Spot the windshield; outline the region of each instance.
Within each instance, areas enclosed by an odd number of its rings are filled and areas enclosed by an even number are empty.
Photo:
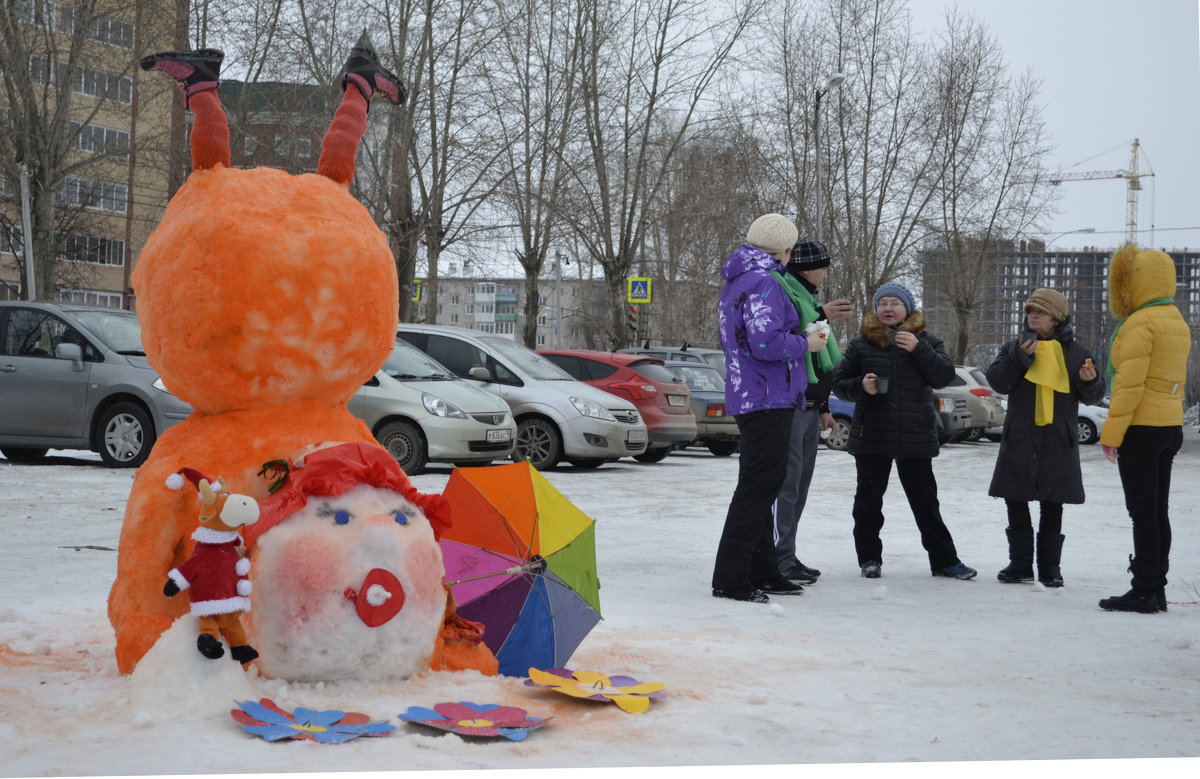
[[[671,373],[684,379],[691,391],[725,392],[725,381],[716,369],[706,364],[670,365],[666,366]]]
[[[500,337],[487,337],[480,339],[514,366],[527,374],[532,378],[538,380],[565,380],[574,381],[572,376],[545,357],[512,340]]]
[[[119,310],[89,309],[70,310],[70,313],[109,348],[119,353],[128,354],[144,354],[139,320],[133,313]]]
[[[392,378],[409,380],[414,379],[454,379],[449,370],[417,348],[406,341],[398,339],[390,355],[382,367],[383,371]]]

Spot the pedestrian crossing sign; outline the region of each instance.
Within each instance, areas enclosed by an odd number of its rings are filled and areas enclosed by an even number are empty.
[[[648,277],[638,277],[628,279],[628,302],[633,303],[651,303],[651,285],[652,279]]]

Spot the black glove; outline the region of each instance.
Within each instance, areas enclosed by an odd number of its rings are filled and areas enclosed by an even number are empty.
[[[163,588],[163,592],[166,597],[171,597],[179,593],[180,589],[176,583],[169,578]]]

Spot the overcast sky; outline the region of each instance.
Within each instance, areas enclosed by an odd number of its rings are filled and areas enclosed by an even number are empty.
[[[982,19],[999,40],[1015,73],[1030,67],[1041,81],[1044,118],[1054,146],[1048,162],[1052,170],[1078,172],[1130,170],[1131,144],[1136,137],[1142,146],[1138,172],[1153,171],[1154,177],[1142,177],[1138,214],[1139,246],[1200,250],[1200,0],[960,0],[957,7]],[[1128,180],[1116,178],[1061,183],[1060,214],[1047,221],[1044,239],[1057,248],[1116,247],[1125,241]],[[909,0],[915,30],[938,28],[943,10],[956,4],[950,0]],[[1082,228],[1095,228],[1095,234],[1056,235]]]

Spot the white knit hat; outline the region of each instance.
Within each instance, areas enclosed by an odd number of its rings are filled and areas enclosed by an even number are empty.
[[[751,225],[746,235],[745,242],[750,245],[773,255],[786,251],[790,252],[792,246],[796,243],[798,236],[798,231],[792,221],[777,213],[770,213],[759,217]]]

